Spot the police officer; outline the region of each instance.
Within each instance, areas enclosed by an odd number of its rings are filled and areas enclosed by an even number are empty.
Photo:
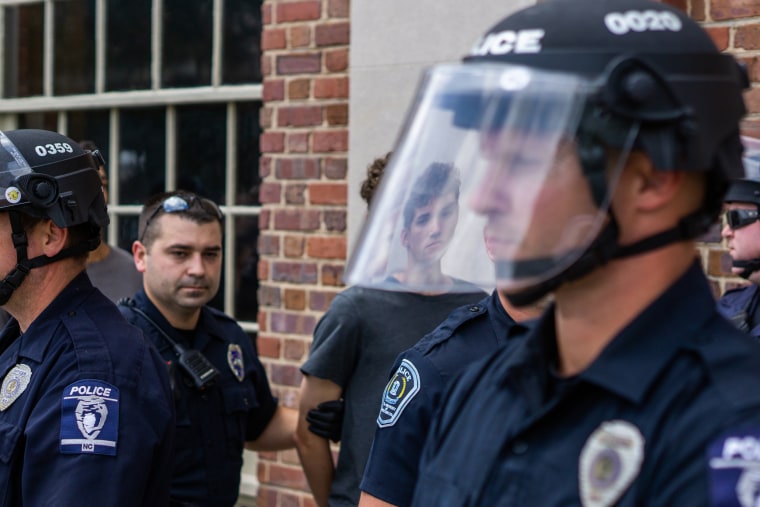
[[[132,247],[136,268],[143,274],[143,288],[130,300],[120,302],[119,308],[129,321],[141,329],[158,350],[169,367],[177,413],[175,451],[171,482],[171,505],[222,507],[235,505],[238,495],[244,445],[253,450],[275,450],[293,447],[297,412],[279,405],[272,394],[265,372],[250,338],[232,318],[205,304],[217,293],[221,278],[223,215],[216,203],[189,192],[176,191],[152,196],[146,202],[139,217],[138,236]]]
[[[389,506],[408,506],[411,502],[417,477],[420,453],[434,414],[442,402],[446,387],[471,364],[488,356],[501,347],[513,348],[527,329],[521,322],[537,316],[537,310],[531,307],[521,309],[513,307],[503,294],[494,291],[477,304],[463,306],[453,311],[445,321],[411,348],[399,355],[395,362],[392,375],[384,392],[371,451],[360,487],[362,491],[359,507]]]
[[[721,235],[726,239],[732,259],[732,271],[752,283],[746,286],[727,291],[718,301],[718,310],[739,328],[760,340],[760,291],[758,285],[760,281],[760,224],[759,220],[760,210],[760,182],[756,177],[733,180],[725,199],[726,222]]]
[[[732,57],[719,52],[706,32],[680,10],[650,0],[548,0],[510,15],[490,29],[462,64],[437,66],[426,77],[386,178],[392,186],[409,177],[410,157],[418,161],[445,147],[458,166],[471,168],[462,198],[494,234],[497,285],[516,304],[524,304],[550,292],[555,300],[516,348],[500,350],[477,368],[468,370],[446,397],[424,445],[412,506],[527,505],[535,506],[754,505],[760,486],[757,449],[760,444],[760,391],[746,388],[760,379],[760,349],[718,314],[710,288],[695,255],[695,240],[717,220],[729,179],[741,177],[740,120],[745,111],[741,93],[748,79]],[[388,220],[379,201],[374,220]],[[360,246],[378,249],[371,236]]]
[[[82,150],[76,142],[58,133],[40,130],[0,131],[0,274],[0,305],[12,316],[0,335],[0,436],[0,505],[72,505],[159,506],[167,504],[174,425],[173,407],[166,367],[154,348],[121,316],[114,304],[92,285],[84,270],[87,254],[99,245],[101,228],[109,223],[97,169],[102,160],[99,153]]]

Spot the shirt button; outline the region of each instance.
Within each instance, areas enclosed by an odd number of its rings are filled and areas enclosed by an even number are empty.
[[[476,305],[469,307],[469,311],[474,313],[479,311],[480,309],[480,307]]]
[[[525,441],[518,440],[513,443],[511,448],[513,453],[517,455],[521,455],[526,453],[528,449],[528,445]]]

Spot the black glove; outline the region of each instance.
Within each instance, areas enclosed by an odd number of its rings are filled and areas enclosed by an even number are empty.
[[[315,408],[310,410],[307,414],[306,419],[309,424],[308,429],[313,433],[323,438],[329,439],[335,442],[339,442],[341,437],[344,409],[344,401],[341,399],[328,401],[321,403]]]

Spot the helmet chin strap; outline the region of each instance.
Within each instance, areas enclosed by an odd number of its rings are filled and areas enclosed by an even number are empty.
[[[609,220],[593,243],[566,269],[551,278],[523,290],[507,295],[507,299],[516,306],[523,306],[534,303],[566,282],[578,279],[613,260],[632,256],[657,249],[675,242],[693,239],[703,233],[710,224],[711,220],[703,211],[699,210],[682,218],[676,226],[627,245],[619,245],[618,240],[618,224],[613,214],[608,211]],[[507,269],[516,277],[523,276],[534,276],[543,272],[552,266],[561,265],[562,259],[541,258],[529,260],[505,263],[497,263],[497,275]],[[563,258],[572,258],[577,254],[578,250],[565,253]]]
[[[740,277],[747,279],[755,272],[760,271],[760,259],[744,260],[732,260],[732,266],[737,268],[741,268],[743,270],[739,274]]]
[[[100,240],[96,237],[81,245],[64,249],[54,256],[50,257],[43,255],[29,260],[27,256],[28,239],[22,224],[19,211],[10,210],[9,215],[12,231],[12,239],[17,258],[16,266],[0,281],[0,305],[5,305],[15,291],[25,279],[31,269],[46,265],[71,256],[78,255],[96,248]]]

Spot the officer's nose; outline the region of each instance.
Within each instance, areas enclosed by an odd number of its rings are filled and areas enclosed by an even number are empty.
[[[499,178],[500,172],[498,168],[494,168],[489,170],[471,196],[469,204],[471,208],[475,213],[488,216],[497,213],[503,213],[510,210],[512,203],[512,198],[508,186],[504,184],[503,178]]]
[[[723,238],[728,239],[728,238],[733,237],[733,231],[729,226],[727,222],[723,227],[721,231],[721,234]]]
[[[202,276],[205,272],[205,266],[203,261],[203,257],[201,253],[193,253],[188,260],[187,266],[187,270],[188,274],[195,276]]]

